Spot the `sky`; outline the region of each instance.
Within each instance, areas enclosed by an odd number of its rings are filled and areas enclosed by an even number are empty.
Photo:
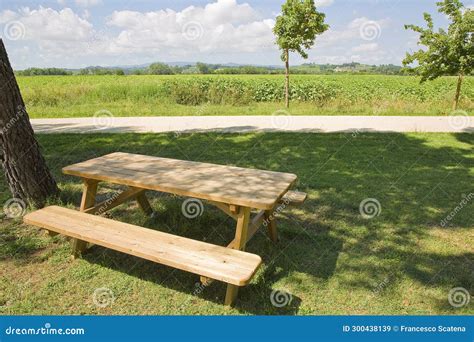
[[[181,0],[54,0],[40,1],[18,0],[0,0],[0,34],[5,44],[13,67],[17,70],[33,67],[79,68],[93,65],[108,66],[136,65],[159,61],[164,62],[182,62],[231,63],[262,65],[281,65],[280,55],[272,31],[276,18],[279,14],[283,0],[201,0],[197,1]],[[448,22],[444,15],[437,13],[436,0],[316,0],[317,9],[326,14],[326,22],[331,28],[318,37],[306,60],[293,53],[290,58],[292,66],[306,62],[338,64],[349,62],[357,62],[369,64],[393,64],[400,65],[406,53],[417,50],[417,34],[404,29],[404,24],[424,25],[423,12],[431,12],[437,26],[446,27]],[[474,0],[463,0],[466,7],[474,7]]]

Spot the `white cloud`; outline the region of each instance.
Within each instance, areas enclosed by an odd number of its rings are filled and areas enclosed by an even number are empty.
[[[331,28],[317,39],[312,55],[315,56],[314,62],[323,63],[332,63],[336,64],[357,61],[365,63],[379,63],[392,55],[383,49],[379,44],[384,31],[390,25],[390,19],[370,19],[366,17],[357,17],[345,25],[344,27],[335,29]]]
[[[375,33],[374,39],[376,39],[382,35],[384,29],[389,25],[390,19],[371,20],[365,17],[360,17],[354,19],[341,29],[334,29],[330,27],[329,30],[322,34],[321,37],[317,38],[317,45],[322,46],[328,46],[341,45],[341,43],[348,43],[358,40],[364,40],[363,32],[368,35],[369,39],[371,33]],[[372,32],[371,29],[375,29],[375,32]]]
[[[87,20],[83,19],[73,12],[70,8],[66,8],[59,11],[49,8],[40,7],[37,9],[32,10],[26,7],[19,10],[16,20],[22,23],[25,28],[25,39],[31,39],[39,41],[63,41],[67,42],[78,41],[86,41],[91,35],[94,27]]]
[[[361,44],[352,48],[352,52],[371,52],[376,51],[380,48],[379,47],[377,43],[368,43],[366,44]]]
[[[10,10],[5,10],[1,12],[0,13],[0,24],[6,23],[10,21],[15,20],[18,16],[19,15],[15,12]]]
[[[120,33],[111,43],[111,52],[118,53],[145,51],[151,52],[164,51],[180,55],[187,54],[191,55],[197,51],[202,52],[250,52],[259,50],[273,45],[274,38],[272,31],[274,24],[274,19],[261,19],[258,13],[248,4],[239,4],[234,0],[218,0],[203,7],[190,6],[180,11],[176,11],[169,9],[143,13],[135,11],[114,11],[107,21],[107,25],[121,29]]]
[[[83,12],[82,17],[85,19],[89,19],[91,16],[91,14],[89,10],[85,9]]]
[[[334,2],[334,0],[316,0],[315,3],[317,7],[327,7],[333,4]]]
[[[37,9],[23,8],[15,12],[7,10],[0,12],[0,20],[9,21],[13,19],[21,23],[23,44],[27,44],[33,49],[37,49],[37,56],[51,62],[60,60],[62,64],[68,60],[76,59],[82,56],[89,58],[97,57],[103,59],[127,56],[130,60],[137,56],[148,59],[156,59],[175,60],[179,58],[195,60],[201,56],[214,56],[218,54],[240,54],[276,50],[273,33],[274,19],[263,19],[259,13],[248,4],[240,4],[235,0],[218,0],[203,6],[190,6],[180,11],[168,9],[148,12],[130,11],[115,11],[105,19],[105,27],[95,28],[89,20],[91,14],[85,8],[80,15],[69,8],[58,10],[41,7]]]
[[[30,49],[30,57],[35,65],[44,61],[51,64],[55,61],[59,65],[70,59],[86,54],[88,43],[94,36],[95,32],[92,24],[78,15],[69,8],[67,8],[57,11],[50,8],[39,7],[38,9],[32,9],[24,7],[15,12],[14,21],[10,21],[10,27],[4,26],[5,38],[10,39],[15,38],[21,45]],[[11,11],[2,11],[0,15],[2,19],[6,17],[12,17]],[[23,61],[22,54],[19,49],[17,60]]]
[[[96,6],[102,4],[102,0],[75,0],[76,5],[83,7],[91,7]],[[63,0],[58,0],[61,1],[65,1]]]

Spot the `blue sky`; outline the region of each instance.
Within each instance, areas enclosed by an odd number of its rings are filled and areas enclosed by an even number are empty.
[[[11,61],[15,69],[31,67],[60,67],[75,68],[93,65],[132,65],[152,62],[201,61],[211,63],[280,64],[280,54],[273,42],[272,28],[283,1],[202,0],[198,1],[170,0],[159,1],[91,0],[56,0],[42,1],[0,0],[0,32],[9,53]],[[316,0],[319,10],[325,13],[330,30],[318,37],[314,48],[309,51],[308,62],[339,64],[352,61],[373,64],[400,64],[406,52],[417,49],[417,34],[403,29],[405,23],[423,24],[423,11],[433,13],[436,25],[444,27],[448,24],[446,18],[436,12],[435,0],[361,0],[357,1],[339,0]],[[305,61],[294,54],[291,58],[292,64],[299,64]],[[466,6],[473,7],[474,0],[463,0]]]

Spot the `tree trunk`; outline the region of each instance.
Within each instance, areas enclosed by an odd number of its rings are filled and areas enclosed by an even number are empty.
[[[463,80],[463,74],[459,74],[457,85],[455,97],[453,105],[453,111],[457,110],[459,102],[461,91],[462,84]]]
[[[289,79],[290,75],[289,62],[289,49],[285,50],[285,102],[286,108],[289,108],[289,100],[290,90]]]
[[[48,169],[37,142],[16,80],[12,69],[2,40],[0,38],[0,161],[5,173],[5,177],[13,197],[35,206],[42,207],[48,198],[56,195],[60,192],[56,183]]]

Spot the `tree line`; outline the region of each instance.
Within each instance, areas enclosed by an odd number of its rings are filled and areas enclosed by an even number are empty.
[[[266,66],[253,66],[249,65],[241,66],[232,66],[217,64],[210,64],[199,62],[194,65],[175,66],[171,66],[165,63],[157,62],[145,68],[130,69],[93,67],[76,70],[69,70],[58,68],[31,68],[14,72],[19,76],[36,76],[59,75],[181,75],[203,74],[238,75],[280,75],[286,71],[282,68]],[[293,67],[292,74],[320,74],[324,75],[337,74],[369,74],[392,75],[402,75],[409,74],[400,66],[391,64],[385,65],[368,65],[354,62],[337,65],[333,64],[322,64],[308,63]]]
[[[74,74],[70,71],[64,69],[58,68],[29,68],[24,70],[18,71],[16,71],[15,74],[21,76],[35,76],[54,75],[70,75]]]

